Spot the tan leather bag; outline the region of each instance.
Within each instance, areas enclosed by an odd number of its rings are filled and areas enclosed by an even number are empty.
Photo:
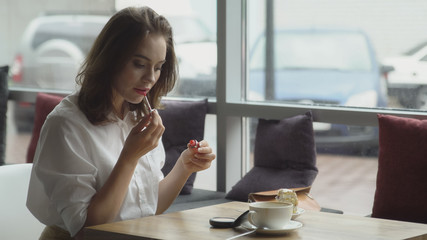
[[[321,207],[309,192],[310,192],[311,186],[307,187],[297,188],[288,188],[295,191],[297,195],[298,201],[298,207],[300,207],[306,210],[320,211]],[[267,191],[252,193],[250,193],[248,197],[249,202],[268,201],[277,201],[276,199],[279,189],[275,190]]]

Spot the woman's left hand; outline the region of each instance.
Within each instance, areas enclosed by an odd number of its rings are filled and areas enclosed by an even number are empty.
[[[187,149],[182,152],[175,165],[171,171],[166,175],[164,179],[160,181],[159,186],[159,192],[158,203],[156,213],[157,214],[163,213],[172,203],[177,196],[191,174],[198,171],[204,170],[210,167],[212,162],[216,157],[212,150],[207,141],[200,141],[197,151],[190,149],[188,144]]]
[[[195,150],[190,149],[188,144],[187,149],[182,152],[180,158],[184,168],[187,172],[191,174],[191,173],[199,171],[204,170],[210,167],[211,163],[216,157],[216,155],[212,152],[212,148],[209,145],[207,141],[203,140],[204,141],[199,142],[199,147]]]

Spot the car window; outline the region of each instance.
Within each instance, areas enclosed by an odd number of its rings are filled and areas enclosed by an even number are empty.
[[[46,41],[54,39],[61,39],[69,41],[77,45],[81,49],[83,53],[87,54],[91,47],[95,39],[101,30],[105,23],[92,22],[60,21],[54,22],[48,22],[40,24],[35,33],[32,43],[32,48],[35,49]]]

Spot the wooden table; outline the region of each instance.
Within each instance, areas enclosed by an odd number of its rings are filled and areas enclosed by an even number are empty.
[[[85,239],[91,240],[96,239],[186,239],[225,239],[250,231],[241,227],[231,229],[215,229],[210,227],[209,219],[216,216],[229,217],[236,217],[244,211],[248,209],[248,203],[238,202],[227,203],[167,214],[147,217],[143,218],[118,222],[85,228]],[[427,239],[427,224],[423,224],[372,218],[321,212],[307,211],[295,220],[303,223],[303,227],[283,235],[273,236],[254,233],[236,238],[240,239],[313,239],[317,240],[322,239],[370,239]]]

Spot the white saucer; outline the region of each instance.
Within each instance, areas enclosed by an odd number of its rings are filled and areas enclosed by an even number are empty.
[[[305,212],[306,211],[302,208],[297,207],[297,210],[295,214],[294,212],[291,219],[293,220],[295,219]]]
[[[262,228],[258,228],[247,221],[243,222],[241,226],[247,229],[252,230],[256,230],[257,233],[273,235],[277,235],[287,233],[298,229],[302,227],[304,225],[300,222],[291,220],[287,225],[280,229],[272,229]]]

